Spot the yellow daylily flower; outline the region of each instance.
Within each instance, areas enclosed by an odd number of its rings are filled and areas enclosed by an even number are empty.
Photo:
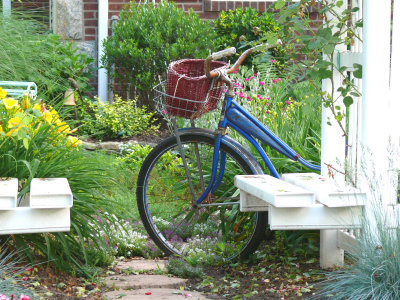
[[[53,120],[53,115],[48,111],[47,111],[43,114],[43,118],[48,124],[52,124]]]
[[[11,136],[14,132],[18,132],[19,129],[23,127],[21,120],[19,117],[16,117],[9,119],[8,124],[8,128],[11,129],[6,135],[7,136]]]
[[[7,92],[0,87],[0,99],[2,99],[6,97],[7,93]]]
[[[70,129],[69,125],[64,122],[57,122],[58,130],[61,133],[69,134],[71,130]]]
[[[73,136],[68,136],[67,142],[67,146],[69,146],[73,148],[77,147],[77,146],[82,144],[82,141],[77,138]]]
[[[40,104],[36,103],[33,107],[34,110],[38,110],[38,111],[42,112],[42,109]]]
[[[10,98],[5,98],[7,99],[3,99],[2,102],[8,111],[9,110],[10,110],[16,107],[19,107],[18,101],[14,99]]]

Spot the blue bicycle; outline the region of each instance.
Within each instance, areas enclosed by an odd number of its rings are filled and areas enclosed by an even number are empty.
[[[272,46],[258,46],[244,52],[230,69],[215,60],[235,53],[235,47],[212,54],[206,60],[184,60],[170,65],[169,74],[177,73],[171,84],[167,84],[166,91],[158,91],[164,100],[164,109],[167,114],[191,119],[192,128],[178,129],[174,121],[174,135],[161,142],[149,154],[142,165],[137,182],[137,204],[142,221],[150,237],[168,255],[190,256],[195,253],[198,257],[214,255],[227,260],[247,258],[267,235],[267,212],[240,212],[239,191],[234,185],[234,176],[240,174],[264,174],[260,164],[248,150],[228,135],[227,131],[229,127],[236,131],[244,137],[255,147],[273,176],[279,179],[279,175],[265,152],[256,140],[269,146],[289,158],[302,164],[310,169],[320,171],[320,167],[307,162],[241,106],[233,100],[234,92],[234,83],[227,76],[236,70],[250,53],[260,49],[270,48]],[[226,89],[221,110],[218,128],[214,131],[207,129],[194,127],[193,119],[199,117],[204,113],[216,108],[222,89]],[[190,96],[191,91],[195,96]]]

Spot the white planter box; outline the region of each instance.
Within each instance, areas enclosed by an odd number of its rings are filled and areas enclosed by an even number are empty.
[[[15,208],[17,206],[18,184],[18,180],[17,178],[13,178],[1,179],[0,177],[0,210],[9,209]]]
[[[241,200],[248,200],[247,194],[242,195],[242,191],[251,195],[254,197],[266,202],[266,203],[276,207],[307,207],[312,205],[315,203],[314,198],[315,198],[313,193],[302,188],[276,178],[268,175],[237,175],[234,180],[235,186],[241,190]],[[257,206],[261,206],[261,202],[252,200],[252,201]],[[245,206],[249,206],[247,201]]]
[[[46,209],[34,209],[27,207],[18,207],[11,210],[4,210],[0,211],[0,234],[15,234],[30,233],[53,232],[61,232],[70,230],[70,208]]]
[[[72,193],[66,178],[34,178],[31,183],[30,196],[30,208],[55,208],[72,207],[73,203],[73,198]]]
[[[290,174],[283,174],[281,179],[315,193],[316,200],[329,207],[364,206],[366,202],[366,193],[352,187],[346,186],[338,186],[332,179],[328,179],[315,173],[292,173]]]

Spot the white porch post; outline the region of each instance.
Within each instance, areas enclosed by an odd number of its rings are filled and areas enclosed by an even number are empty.
[[[392,42],[391,65],[391,72],[390,85],[391,99],[390,110],[392,113],[392,118],[391,134],[393,138],[393,142],[399,145],[400,141],[400,119],[398,115],[400,111],[400,59],[400,1],[394,1],[393,17],[392,36]]]
[[[321,142],[321,175],[328,177],[328,169],[327,164],[334,166],[337,170],[342,170],[344,165],[346,141],[342,131],[330,109],[322,106]],[[337,230],[320,230],[320,264],[321,268],[329,268],[335,265],[339,266],[343,264],[344,258],[344,251],[337,247],[336,241],[337,239]],[[322,81],[322,90],[325,91],[332,96],[332,99],[336,99],[337,95],[336,91],[332,91],[332,83],[328,78]],[[340,86],[342,79],[340,73],[334,69],[333,74],[333,81],[335,89]],[[340,174],[335,174],[335,181],[340,182],[344,182],[344,177]],[[341,51],[347,50],[345,45],[341,45],[337,46],[336,50]],[[339,13],[345,9],[345,4],[336,10]],[[328,19],[332,19],[335,17],[327,13]],[[339,103],[334,105],[344,107],[343,103]],[[328,125],[329,120],[332,125]]]
[[[3,15],[6,16],[10,16],[11,14],[11,0],[2,0],[2,5]]]
[[[98,3],[98,68],[99,66],[98,73],[98,94],[99,100],[103,102],[107,102],[108,81],[106,69],[101,68],[101,64],[100,60],[104,53],[103,43],[104,39],[106,39],[108,35],[108,0],[99,0]]]
[[[370,178],[382,178],[382,184],[378,188],[382,195],[383,204],[388,204],[389,199],[386,195],[388,186],[384,186],[388,183],[388,176],[389,166],[388,161],[389,131],[391,123],[389,105],[390,56],[391,8],[391,0],[364,0],[363,57],[363,96],[361,142],[364,149],[361,154],[364,161],[368,160],[368,157],[373,157],[373,170],[366,170]],[[366,186],[369,182],[363,182]],[[399,81],[394,84],[399,85]]]

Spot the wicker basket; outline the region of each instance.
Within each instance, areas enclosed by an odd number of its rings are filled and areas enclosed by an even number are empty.
[[[204,64],[205,60],[201,59],[184,59],[173,62],[169,65],[166,87],[166,107],[167,113],[176,116],[187,118],[195,118],[199,117],[203,114],[216,108],[221,97],[223,89],[219,87],[220,83],[215,80],[209,79],[204,75]],[[216,61],[212,61],[210,65],[211,70],[227,68],[228,64],[224,62]]]

